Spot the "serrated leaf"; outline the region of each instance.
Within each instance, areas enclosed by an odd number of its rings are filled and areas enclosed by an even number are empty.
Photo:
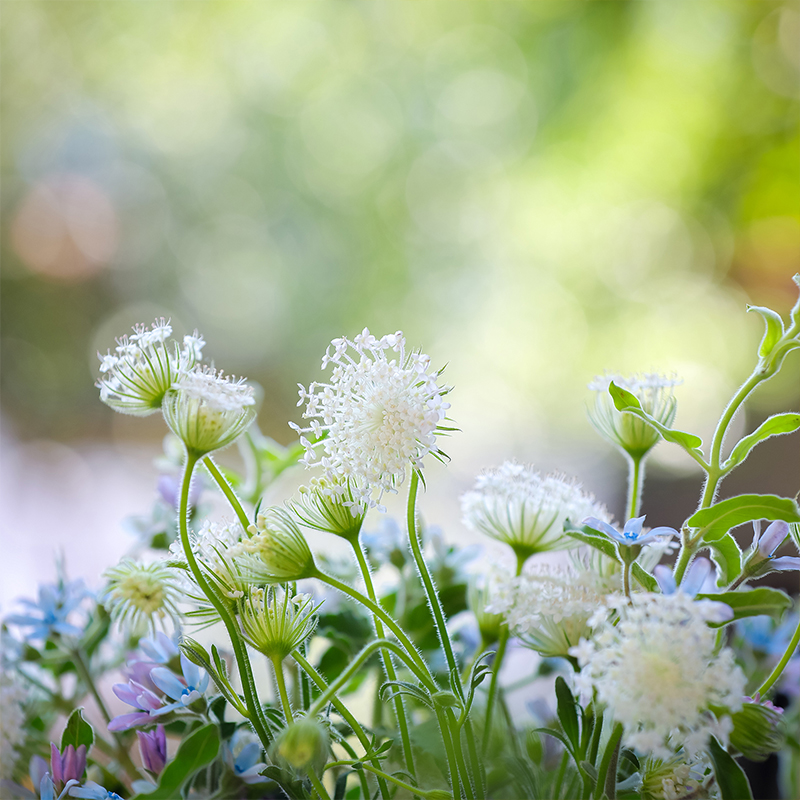
[[[69,717],[61,738],[61,751],[63,752],[67,745],[71,745],[76,749],[81,745],[85,745],[87,753],[92,746],[94,741],[94,732],[92,727],[83,717],[83,707],[74,709]]]
[[[790,597],[782,591],[768,587],[753,588],[715,594],[697,594],[698,598],[721,602],[731,607],[734,613],[732,621],[746,617],[764,615],[772,616],[777,619],[793,604]],[[717,624],[713,627],[721,627],[721,624]]]
[[[753,800],[751,789],[745,773],[736,761],[726,752],[715,738],[711,737],[708,749],[714,769],[715,777],[722,796],[722,800]]]
[[[633,576],[646,591],[651,592],[658,592],[659,590],[658,583],[654,576],[643,569],[637,562],[632,565],[632,572]]]
[[[577,715],[575,700],[565,680],[559,676],[556,680],[555,686],[557,701],[557,715],[561,724],[565,734],[573,746],[573,750],[577,752],[580,744],[580,730]]]
[[[800,509],[794,500],[773,495],[741,495],[721,501],[710,507],[696,512],[686,522],[687,526],[698,531],[699,538],[707,544],[719,539],[734,527],[747,522],[761,519],[776,520],[783,520],[790,523],[800,521]]]
[[[182,741],[173,760],[167,764],[161,775],[156,790],[140,797],[150,800],[172,800],[182,796],[181,788],[197,771],[211,762],[217,755],[220,744],[219,730],[216,725],[208,724],[196,730]]]
[[[717,568],[718,578],[717,582],[718,586],[724,586],[730,583],[740,575],[742,570],[742,554],[737,542],[730,533],[726,533],[723,537],[707,544],[710,549],[712,559]]]
[[[765,323],[765,333],[759,346],[758,355],[762,358],[768,356],[776,344],[784,334],[784,328],[782,318],[774,311],[766,307],[756,306],[747,306],[747,312],[754,311],[762,316]]]
[[[800,414],[794,413],[784,413],[770,417],[752,433],[740,440],[733,449],[724,466],[726,470],[738,465],[744,461],[754,447],[761,442],[770,437],[794,432],[800,428]]]

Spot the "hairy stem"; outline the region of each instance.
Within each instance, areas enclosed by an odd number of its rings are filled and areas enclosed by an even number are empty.
[[[800,643],[800,620],[796,629],[783,655],[771,673],[758,690],[758,694],[762,696],[771,688],[781,675],[786,666]]]
[[[645,457],[641,455],[636,456],[629,456],[629,470],[628,493],[626,506],[627,512],[627,519],[635,518],[639,516],[641,505],[642,491],[644,482],[645,464]]]
[[[210,456],[205,456],[204,463],[209,472],[215,480],[223,493],[226,497],[237,516],[241,525],[246,530],[251,523],[246,514],[241,503],[230,485],[211,458]]]

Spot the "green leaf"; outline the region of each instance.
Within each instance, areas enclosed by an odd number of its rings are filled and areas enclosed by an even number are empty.
[[[713,764],[715,776],[722,796],[722,800],[753,800],[751,789],[745,773],[736,761],[726,752],[715,738],[711,737],[708,750]]]
[[[632,572],[633,576],[646,591],[651,592],[658,592],[659,590],[658,584],[655,578],[641,567],[637,562],[632,565]]]
[[[81,745],[85,745],[87,752],[92,747],[94,740],[94,732],[92,727],[83,717],[83,707],[78,707],[70,715],[62,735],[60,748],[62,753],[66,746],[71,745],[76,749]]]
[[[718,578],[717,582],[718,586],[725,586],[737,578],[742,573],[742,554],[737,542],[730,533],[726,533],[723,537],[707,544],[710,549],[712,559],[717,568]]]
[[[731,607],[735,615],[729,622],[746,617],[762,615],[772,616],[778,619],[792,604],[792,600],[787,594],[780,590],[767,587],[759,587],[755,588],[714,594],[698,594],[698,598],[722,602]],[[714,624],[713,627],[720,627],[728,622],[720,624]]]
[[[211,762],[217,755],[220,744],[219,730],[216,725],[208,724],[196,730],[182,741],[174,758],[165,768],[154,791],[144,795],[139,795],[133,800],[170,800],[182,796],[181,788],[197,771]]]
[[[619,562],[616,546],[609,538],[596,532],[587,526],[579,528],[572,528],[565,525],[563,530],[568,536],[597,549],[605,555],[615,561]]]
[[[781,520],[791,523],[800,521],[800,509],[794,500],[773,495],[742,495],[721,501],[710,507],[696,512],[686,522],[687,527],[698,530],[698,538],[707,544],[719,539],[733,528],[746,522],[760,519]]]
[[[578,752],[580,741],[580,733],[575,700],[565,680],[559,676],[556,680],[555,686],[557,701],[557,714],[565,734],[568,739],[571,743],[575,752]]]
[[[800,428],[800,414],[794,413],[785,413],[771,416],[751,434],[741,439],[733,449],[724,466],[726,471],[736,466],[744,461],[754,447],[762,441],[773,436],[791,433]]]
[[[612,380],[608,390],[618,411],[631,413],[647,422],[655,428],[666,441],[679,445],[686,450],[702,457],[700,449],[703,443],[701,438],[693,434],[667,427],[643,410],[639,401],[632,393],[618,386]]]
[[[765,332],[759,347],[758,354],[761,358],[768,356],[776,344],[784,334],[784,328],[782,319],[776,312],[766,307],[748,305],[747,311],[754,311],[761,315],[765,323]]]

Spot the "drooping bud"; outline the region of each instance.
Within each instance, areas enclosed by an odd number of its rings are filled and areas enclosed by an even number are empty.
[[[324,726],[315,720],[307,718],[302,718],[290,724],[277,738],[270,750],[270,756],[273,761],[281,762],[301,772],[313,771],[318,772],[322,769],[328,757],[330,742],[328,733]]]
[[[763,761],[772,753],[780,750],[783,746],[786,734],[781,709],[775,706],[769,701],[759,701],[748,697],[740,710],[732,714],[733,730],[730,735],[730,744],[751,761]]]

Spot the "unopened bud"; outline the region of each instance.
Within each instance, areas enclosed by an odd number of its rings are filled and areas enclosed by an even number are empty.
[[[739,711],[731,715],[734,727],[730,737],[730,744],[738,750],[748,759],[754,761],[763,761],[772,753],[781,749],[785,739],[785,732],[781,709],[777,708],[770,701],[758,702],[748,698]]]
[[[270,756],[273,761],[281,762],[301,772],[313,771],[318,772],[322,769],[327,759],[330,745],[329,736],[325,727],[318,722],[304,717],[292,723],[282,732],[273,745],[270,751]]]

